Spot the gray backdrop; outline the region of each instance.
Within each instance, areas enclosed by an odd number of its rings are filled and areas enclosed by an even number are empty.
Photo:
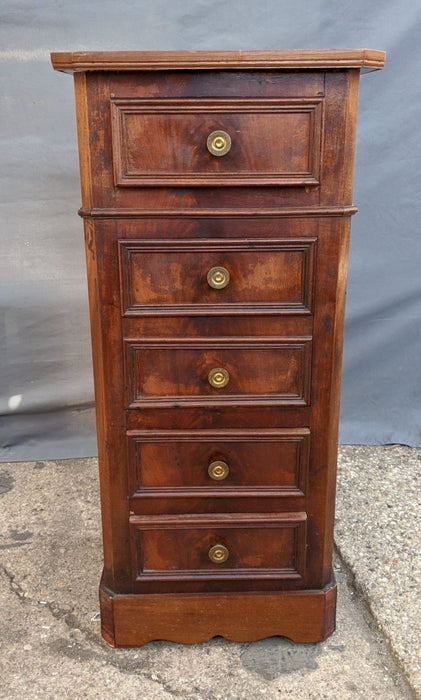
[[[49,61],[50,50],[329,48],[374,48],[388,51],[386,70],[362,76],[354,200],[360,211],[353,219],[346,329],[340,441],[371,444],[394,442],[421,445],[420,368],[421,341],[419,296],[420,280],[419,237],[420,187],[420,147],[421,3],[416,0],[291,0],[122,0],[118,2],[106,0],[10,0],[0,8],[0,49],[2,165],[0,175],[2,253],[0,263],[1,297],[0,341],[2,366],[0,396],[2,461],[82,456],[96,454],[89,329],[82,224],[76,213],[80,201],[72,77],[52,71]]]

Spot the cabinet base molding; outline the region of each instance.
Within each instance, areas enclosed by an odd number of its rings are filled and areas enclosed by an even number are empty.
[[[111,645],[117,647],[137,647],[153,640],[164,640],[178,643],[191,644],[204,642],[218,635],[235,642],[250,642],[273,636],[284,636],[298,643],[314,643],[324,641],[335,629],[336,597],[336,585],[334,581],[322,590],[235,593],[159,594],[113,594],[101,583],[100,592],[100,605],[103,637]]]

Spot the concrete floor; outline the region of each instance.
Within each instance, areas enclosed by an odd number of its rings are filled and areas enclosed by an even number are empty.
[[[399,446],[381,447],[344,446],[340,450],[337,513],[335,570],[339,586],[337,630],[325,643],[300,645],[276,637],[249,644],[236,644],[218,637],[204,644],[189,646],[157,641],[136,649],[118,650],[109,647],[100,637],[97,592],[102,563],[96,459],[84,459],[0,464],[0,591],[0,698],[21,700],[66,698],[112,700],[119,698],[131,699],[236,700],[262,698],[281,700],[397,699],[421,698],[421,558],[418,530],[419,523],[421,450]]]

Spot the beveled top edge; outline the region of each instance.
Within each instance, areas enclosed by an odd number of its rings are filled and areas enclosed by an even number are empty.
[[[162,70],[211,69],[314,69],[321,68],[338,69],[356,68],[366,71],[383,69],[385,59],[385,51],[369,49],[307,49],[303,50],[253,50],[243,51],[239,50],[221,51],[129,51],[57,52],[50,53],[53,69],[65,72],[102,71],[112,70],[121,71],[145,70],[150,71]]]

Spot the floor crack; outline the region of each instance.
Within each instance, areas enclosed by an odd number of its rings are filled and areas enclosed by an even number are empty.
[[[4,565],[0,564],[0,572],[8,581],[11,591],[18,597],[20,601],[29,604],[36,604],[41,605],[46,609],[48,609],[52,616],[57,620],[64,619],[68,627],[72,629],[79,629],[72,615],[74,607],[70,606],[67,608],[61,608],[54,602],[43,601],[32,599],[16,579],[16,576]]]
[[[25,592],[21,585],[17,582],[14,574],[10,571],[4,565],[0,565],[0,572],[5,576],[9,583],[10,588],[15,595],[23,602],[30,602],[27,592]]]

